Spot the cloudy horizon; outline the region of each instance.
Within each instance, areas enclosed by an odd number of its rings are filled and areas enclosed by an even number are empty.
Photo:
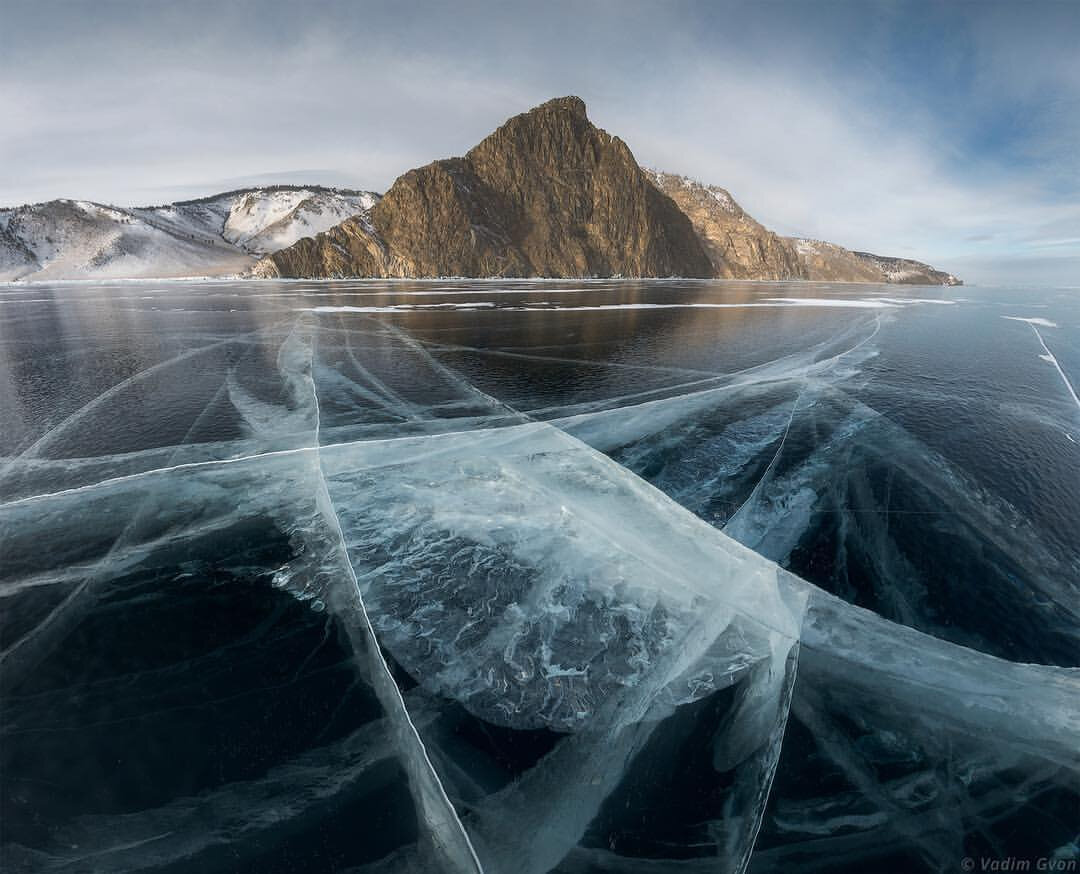
[[[312,5],[260,2],[150,4],[119,0],[97,3],[0,0],[0,161],[0,206],[68,197],[125,205],[166,202],[252,184],[317,183],[385,191],[397,175],[412,167],[467,150],[506,118],[552,97],[575,93],[585,99],[592,121],[627,141],[640,163],[724,186],[754,217],[779,233],[825,239],[856,249],[923,260],[975,282],[1080,282],[1080,3],[657,3],[604,1],[587,4],[412,4],[326,2]]]

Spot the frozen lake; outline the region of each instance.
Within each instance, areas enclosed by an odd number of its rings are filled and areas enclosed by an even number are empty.
[[[963,857],[1076,858],[1080,791],[1080,291],[661,281],[341,282],[147,282],[0,286],[0,822],[3,871],[498,872],[895,872],[958,870]]]

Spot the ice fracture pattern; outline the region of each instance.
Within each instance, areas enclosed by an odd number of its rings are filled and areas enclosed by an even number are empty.
[[[924,300],[860,296],[847,308],[764,288],[751,302],[609,301],[603,289],[538,285],[478,286],[420,287],[386,302],[373,290],[327,301],[282,282],[241,330],[200,322],[155,347],[153,362],[44,416],[13,416],[0,469],[4,817],[3,870],[76,872],[331,870],[365,872],[606,872],[957,871],[964,857],[1076,859],[1080,770],[1079,559],[1075,503],[1045,515],[991,485],[905,410],[921,387],[928,410],[949,406],[965,385],[889,384],[874,369],[904,363],[888,336],[946,309]],[[791,312],[805,318],[782,343],[725,363],[638,347],[589,353],[608,337],[554,342],[499,340],[497,319],[554,318],[558,337],[571,319],[646,318],[719,320],[740,307],[753,311],[744,331]],[[1031,379],[1054,400],[1014,415],[1057,434],[1065,467],[1077,460],[1074,397],[1057,396],[1070,359],[1048,327],[1035,336],[1059,356]],[[193,745],[221,744],[218,762],[166,763]],[[455,319],[491,319],[491,340],[477,345]],[[284,703],[292,721],[271,731],[251,719]],[[97,786],[83,797],[50,789],[74,773]],[[9,397],[20,399],[13,335],[6,335]],[[1021,345],[1031,332],[999,311],[994,324]],[[193,613],[187,626],[166,615],[180,601]],[[254,753],[243,739],[264,731]]]

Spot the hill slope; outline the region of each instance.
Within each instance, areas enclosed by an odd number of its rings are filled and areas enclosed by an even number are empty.
[[[234,191],[207,198],[155,207],[121,208],[84,201],[60,200],[0,210],[0,280],[33,279],[130,278],[237,274],[251,266],[259,256],[295,242],[300,237],[319,232],[369,208],[378,198],[372,193],[311,187],[303,188],[281,186]]]

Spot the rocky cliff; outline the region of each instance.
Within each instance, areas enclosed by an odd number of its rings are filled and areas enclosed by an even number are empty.
[[[669,196],[690,219],[713,265],[716,277],[780,280],[805,278],[798,255],[790,243],[764,227],[746,213],[724,188],[699,183],[684,176],[648,169],[649,177],[659,189]]]
[[[255,275],[297,277],[371,276],[388,277],[480,276],[549,277],[631,276],[644,277],[711,277],[715,270],[687,216],[642,171],[624,142],[593,126],[579,97],[558,98],[511,119],[462,157],[436,161],[402,175],[366,217],[354,218],[322,234],[270,255],[258,264]]]
[[[815,281],[891,283],[937,285],[961,285],[960,279],[920,262],[853,251],[828,242],[779,236],[750,217],[725,189],[701,183],[686,177],[649,169],[650,179],[689,217],[712,263],[716,277],[767,280],[799,279]]]

